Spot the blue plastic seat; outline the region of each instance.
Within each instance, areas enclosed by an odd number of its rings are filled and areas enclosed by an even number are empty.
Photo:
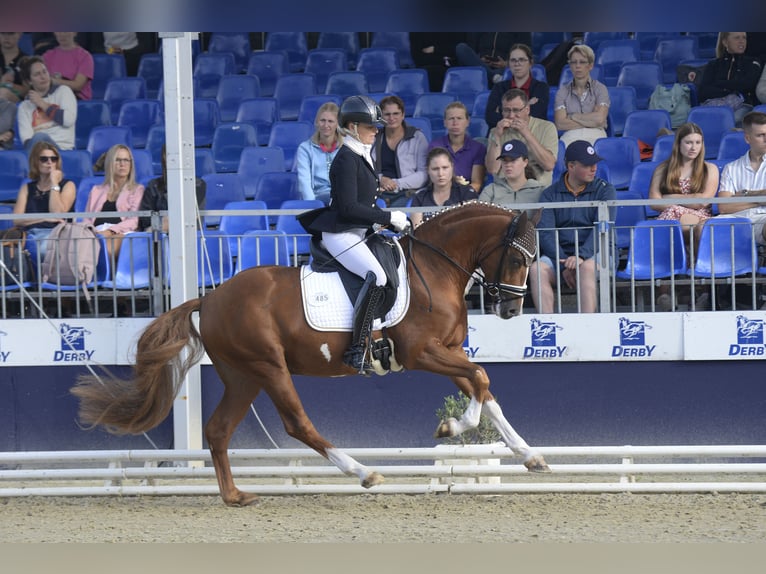
[[[627,62],[637,62],[640,58],[640,49],[638,40],[622,38],[624,39],[612,39],[601,42],[595,52],[595,64],[601,65],[603,69],[603,82],[608,86],[615,86],[620,69],[623,64]]]
[[[305,67],[305,72],[314,74],[316,79],[316,87],[318,92],[324,93],[330,73],[339,72],[344,72],[348,71],[348,64],[345,52],[339,49],[316,49],[309,51]]]
[[[239,165],[242,149],[248,146],[258,146],[256,129],[251,125],[247,123],[228,122],[219,124],[215,130],[211,146],[216,166],[216,172],[220,173],[229,172],[236,172]]]
[[[76,187],[83,178],[93,176],[93,161],[90,153],[86,150],[61,150],[60,154],[62,162],[62,171],[67,179],[73,180]]]
[[[90,153],[94,163],[97,162],[101,155],[114,145],[119,144],[123,144],[132,149],[132,133],[130,128],[123,126],[101,126],[92,128],[89,136],[86,148]]]
[[[87,205],[87,201],[91,190],[93,186],[102,184],[104,181],[104,176],[102,175],[97,176],[93,175],[81,179],[77,187],[74,208],[74,212],[84,212]]]
[[[257,230],[264,230],[269,228],[268,216],[265,214],[256,214],[252,213],[244,215],[226,214],[220,217],[219,230],[228,237],[230,248],[230,252],[234,258],[238,255],[241,236],[248,231]],[[226,204],[223,208],[228,211],[259,210],[267,210],[266,202],[251,200],[244,200],[242,201],[233,201]]]
[[[77,116],[75,124],[75,147],[78,149],[85,149],[91,129],[100,126],[112,126],[111,113],[109,104],[103,100],[92,100],[88,101],[78,100],[77,105]]]
[[[607,137],[596,140],[594,147],[597,154],[604,159],[609,168],[610,174],[610,182],[614,185],[615,189],[627,189],[629,185],[634,166],[640,163],[640,158],[638,142],[635,138],[623,135],[622,137]]]
[[[735,128],[735,123],[734,114],[731,108],[724,106],[699,106],[691,108],[687,121],[697,124],[701,129],[704,135],[705,151],[705,159],[715,159],[717,156],[721,140],[725,134],[729,132]]]
[[[150,153],[152,160],[153,173],[156,175],[162,174],[162,148],[165,144],[166,134],[164,125],[153,125],[147,133],[145,149]]]
[[[478,138],[487,137],[489,131],[489,127],[487,123],[483,117],[471,117],[467,132],[474,139]]]
[[[243,148],[240,158],[240,161],[237,172],[241,180],[246,198],[251,199],[254,197],[258,180],[263,173],[268,172],[273,172],[284,171],[285,164],[284,153],[281,147],[257,146]]]
[[[265,44],[264,51],[283,51],[287,53],[288,59],[288,67],[290,72],[299,72],[303,71],[308,54],[307,36],[305,32],[267,32]]]
[[[659,130],[664,129],[672,130],[670,114],[665,110],[656,110],[638,109],[628,114],[625,119],[622,135],[632,137],[645,143],[650,146],[654,146]]]
[[[220,112],[217,100],[213,98],[194,98],[193,102],[194,124],[194,134],[195,146],[208,146],[212,145],[214,133],[216,129],[221,122]]]
[[[418,118],[418,117],[427,119],[431,124],[432,131],[444,131],[444,113],[447,105],[457,100],[452,93],[427,93],[419,96],[416,103],[413,115],[412,117]]]
[[[535,57],[535,61],[540,62],[546,54],[542,54],[543,47],[547,45],[557,45],[562,42],[570,40],[572,36],[571,32],[532,32],[532,42],[531,47]]]
[[[627,191],[638,195],[644,199],[648,199],[649,195],[649,188],[654,172],[658,165],[656,162],[642,162],[634,166],[631,174],[631,178],[628,186]],[[647,212],[647,216],[654,215],[658,215],[653,210]],[[647,206],[647,210],[652,209]]]
[[[141,55],[136,75],[144,79],[146,87],[147,98],[157,99],[159,94],[159,89],[163,79],[163,62],[162,55],[158,53],[146,53]]]
[[[313,123],[296,121],[292,122],[286,122],[281,121],[273,123],[268,142],[268,146],[273,147],[281,147],[284,154],[284,170],[288,171],[294,168],[293,167],[298,146],[304,141],[310,138],[314,131]]]
[[[409,36],[409,32],[385,32],[379,31],[373,33],[370,48],[392,48],[397,50],[400,68],[414,68],[415,64],[412,56]]]
[[[638,40],[640,49],[640,61],[649,61],[653,60],[657,45],[661,39],[676,38],[681,36],[680,32],[634,32],[634,39]]]
[[[195,82],[194,98],[216,98],[219,84],[222,77],[236,73],[236,65],[233,53],[225,52],[213,53],[205,52],[198,55],[194,62],[192,74]]]
[[[688,34],[696,37],[698,41],[698,56],[702,59],[709,60],[716,57],[716,47],[718,39],[718,32],[688,32]]]
[[[129,290],[148,289],[151,285],[154,268],[154,245],[152,232],[134,232],[124,236],[115,264],[114,279],[108,278],[100,283],[104,289]]]
[[[305,96],[317,95],[316,84],[316,80],[313,74],[291,74],[280,76],[277,80],[275,88],[274,95],[279,104],[280,120],[282,121],[297,120],[302,100]]]
[[[406,124],[410,125],[419,129],[423,132],[426,139],[430,142],[434,137],[431,120],[427,118],[423,117],[406,117],[405,120]]]
[[[341,49],[346,53],[348,64],[352,67],[356,66],[360,49],[359,32],[329,32],[325,31],[319,33],[317,44],[317,48],[322,49]]]
[[[533,79],[546,83],[547,83],[547,70],[542,64],[536,63],[531,66],[530,70],[530,74]]]
[[[616,272],[616,276],[621,279],[649,280],[681,275],[687,275],[688,269],[682,227],[678,221],[666,220],[639,221],[635,225],[632,245],[628,244],[629,248],[626,268]]]
[[[268,52],[253,52],[249,57],[246,73],[250,75],[254,75],[258,77],[260,81],[261,91],[262,96],[269,97],[273,96],[277,80],[282,75],[289,74],[288,57],[286,52],[274,51]]]
[[[388,73],[399,68],[398,52],[393,48],[365,48],[359,52],[358,61],[356,65],[356,70],[364,73],[367,79],[369,90],[373,92],[381,92],[385,90]]]
[[[122,103],[117,121],[117,125],[127,127],[131,130],[131,135],[133,146],[137,148],[145,148],[149,130],[154,126],[162,124],[163,118],[158,100],[148,99],[139,99],[137,100],[127,100]]]
[[[278,265],[289,266],[290,262],[288,250],[288,239],[284,232],[276,230],[256,230],[246,232],[241,238],[241,254],[237,257],[236,266],[236,273],[240,272],[253,267],[271,265]]]
[[[240,179],[236,173],[217,173],[206,175],[202,177],[206,184],[205,210],[223,210],[227,203],[245,200],[244,191]],[[219,225],[221,217],[220,215],[206,215],[204,219],[206,227],[214,227]]]
[[[250,54],[252,49],[248,32],[212,32],[208,41],[207,49],[209,53],[231,53],[234,57],[236,69],[235,73],[240,73],[246,68]]]
[[[627,32],[610,32],[598,31],[596,32],[585,32],[583,36],[583,44],[589,46],[596,54],[602,42],[608,41],[629,39],[629,36]]]
[[[565,154],[566,146],[560,139],[558,142],[558,152],[555,165],[552,174],[552,181],[556,182],[566,170],[566,165],[564,160]]]
[[[314,123],[319,108],[324,104],[331,101],[340,107],[342,101],[340,97],[336,95],[324,94],[307,96],[302,99],[297,120]]]
[[[663,83],[663,75],[662,66],[657,62],[641,61],[622,64],[617,80],[616,86],[633,86],[636,90],[637,102],[637,106],[639,110],[647,109],[650,97],[657,85]]]
[[[469,110],[473,108],[473,104],[477,95],[487,89],[487,74],[486,69],[482,66],[460,66],[447,68],[442,87],[442,92],[454,94],[457,99],[464,103]]]
[[[92,99],[96,100],[100,100],[104,99],[106,88],[110,80],[118,78],[123,78],[127,76],[125,60],[121,54],[92,53],[94,68],[91,86]]]
[[[329,75],[324,92],[330,94],[340,97],[342,100],[352,95],[367,94],[369,91],[366,75],[362,72],[354,71],[345,71],[343,72],[334,72]]]
[[[198,231],[198,252],[197,256],[198,274],[198,287],[211,287],[215,285],[219,285],[230,278],[233,274],[233,260],[229,248],[229,244],[225,237],[220,231],[212,230]]]
[[[694,267],[694,275],[701,277],[719,277],[736,276],[751,273],[757,268],[757,247],[753,240],[751,221],[747,218],[718,216],[705,221],[701,229],[696,263]]]
[[[422,94],[430,92],[428,76],[426,71],[422,69],[402,69],[389,72],[384,91],[398,95],[405,102],[405,115],[410,116],[413,114],[415,105],[418,97]]]
[[[135,180],[140,183],[146,185],[149,181],[155,177],[152,157],[149,151],[145,149],[132,149],[131,152],[133,156],[134,164],[134,172]]]
[[[297,174],[293,172],[277,171],[279,172],[264,172],[258,180],[255,192],[254,199],[264,201],[269,209],[278,209],[284,201],[297,199],[301,199],[297,183]],[[276,223],[276,215],[269,216],[269,222],[271,226]]]
[[[680,61],[685,60],[693,60],[699,58],[698,47],[698,39],[694,36],[677,36],[679,37],[659,39],[654,55],[654,60],[658,62],[662,65],[664,82],[671,84],[677,82],[677,67]]]
[[[614,86],[608,86],[608,91],[610,99],[609,114],[609,125],[613,136],[619,136],[623,134],[626,121],[629,114],[637,110],[635,89],[631,86],[624,86],[620,87]]]
[[[240,103],[245,99],[260,98],[260,83],[257,76],[239,74],[223,76],[220,80],[216,97],[222,122],[231,122],[236,120],[237,115]]]
[[[22,184],[28,175],[28,161],[26,153],[20,150],[5,150],[0,153],[0,201],[14,201]]]
[[[486,108],[490,92],[489,90],[485,90],[476,95],[473,107],[469,110],[472,118],[479,118],[486,119]]]
[[[619,249],[626,249],[630,247],[631,231],[638,223],[646,220],[645,209],[643,205],[617,205],[615,212],[615,222],[614,226],[615,232],[615,246]],[[643,199],[639,194],[628,191],[626,192],[618,192],[617,199],[624,200],[636,200]]]
[[[215,168],[215,161],[211,148],[195,148],[195,175],[200,178],[205,175],[216,173]]]
[[[276,224],[275,229],[283,232],[287,235],[288,243],[288,252],[290,256],[294,258],[298,255],[308,255],[310,251],[310,245],[311,237],[297,220],[296,215],[286,214],[279,214],[276,219]],[[308,210],[325,207],[325,204],[320,200],[313,200],[300,199],[296,200],[286,200],[281,204],[280,209],[299,209]]]
[[[108,82],[104,95],[104,99],[109,105],[112,124],[117,125],[122,103],[128,100],[142,99],[146,98],[146,89],[144,79],[139,77],[127,77],[113,79]]]
[[[234,121],[241,123],[249,123],[255,127],[257,135],[258,145],[267,145],[273,123],[277,121],[279,116],[278,103],[276,99],[271,97],[261,97],[245,99],[240,102]]]
[[[734,160],[739,158],[749,151],[749,145],[745,140],[743,131],[726,132],[721,139],[718,151],[717,160]]]
[[[656,163],[664,161],[669,158],[672,153],[675,138],[675,134],[668,134],[657,137],[655,141],[653,150],[652,163]]]

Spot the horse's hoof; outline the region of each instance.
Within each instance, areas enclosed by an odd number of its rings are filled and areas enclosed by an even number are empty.
[[[453,425],[457,422],[455,418],[449,418],[440,423],[437,428],[434,434],[434,438],[446,438],[450,437],[455,436],[454,427]]]
[[[384,479],[383,475],[377,472],[372,472],[362,481],[361,485],[365,488],[369,488],[383,483]]]
[[[236,495],[230,498],[224,498],[224,502],[227,506],[234,507],[243,507],[248,506],[260,501],[260,497],[255,494],[246,493],[238,491]]]
[[[552,472],[541,455],[537,455],[525,461],[524,464],[528,471],[538,473],[550,473]]]

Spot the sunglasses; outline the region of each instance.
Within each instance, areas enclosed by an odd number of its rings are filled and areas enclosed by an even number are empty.
[[[58,161],[58,156],[39,156],[39,161],[42,163],[52,163]]]

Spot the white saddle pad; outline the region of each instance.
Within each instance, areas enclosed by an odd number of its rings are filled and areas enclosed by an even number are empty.
[[[307,264],[301,268],[301,280],[303,311],[309,325],[314,329],[320,331],[352,331],[353,306],[342,284],[338,272],[324,273],[313,272]],[[397,244],[401,257],[401,261],[398,268],[399,284],[396,301],[384,320],[376,319],[372,326],[374,330],[395,325],[400,322],[408,310],[410,294],[406,270],[406,263],[401,247]]]

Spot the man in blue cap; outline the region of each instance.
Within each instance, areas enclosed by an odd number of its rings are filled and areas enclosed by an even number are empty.
[[[597,250],[596,224],[598,220],[598,207],[544,208],[538,225],[540,257],[530,268],[530,285],[535,305],[539,313],[554,313],[554,298],[553,287],[561,277],[569,287],[578,290],[579,312],[595,312],[597,307],[595,254]],[[583,140],[575,140],[567,147],[565,153],[566,172],[541,194],[540,202],[578,202],[612,200],[616,198],[616,191],[612,184],[596,176],[597,163],[602,160],[596,153],[591,143]],[[610,220],[614,221],[614,207],[610,207]]]

